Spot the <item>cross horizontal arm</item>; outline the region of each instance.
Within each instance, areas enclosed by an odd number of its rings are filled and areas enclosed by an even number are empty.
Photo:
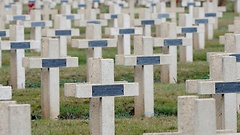
[[[194,18],[192,23],[195,24],[214,24],[215,22],[214,18]]]
[[[86,39],[78,40],[80,39],[73,39],[72,42],[72,47],[77,48],[87,48],[102,47],[116,47],[117,45],[117,40],[113,39],[101,39],[97,40],[96,38],[96,40]]]
[[[184,33],[204,33],[205,32],[205,28],[202,26],[191,26],[187,27],[189,26],[185,27],[184,26],[182,27],[177,27],[177,31],[175,31],[179,34]]]
[[[129,66],[146,65],[165,65],[170,64],[171,58],[172,57],[168,54],[162,54],[158,55],[149,55],[151,56],[143,55],[116,55],[116,64],[119,65]]]
[[[52,68],[63,67],[61,68],[66,67],[78,67],[78,58],[76,57],[69,57],[53,58],[42,58],[34,57],[36,58],[32,57],[31,58],[29,57],[24,57],[23,60],[23,67],[34,68]]]
[[[109,20],[113,19],[117,19],[118,18],[118,14],[100,14],[100,18]]]
[[[6,17],[6,21],[21,21],[30,20],[30,15],[7,15]]]
[[[12,98],[12,88],[9,86],[0,86],[0,100],[11,100]]]
[[[41,46],[41,41],[4,41],[2,42],[1,43],[1,49],[4,50],[10,50],[25,49],[39,49]]]
[[[143,32],[142,28],[138,27],[134,27],[136,28],[107,28],[105,29],[105,33],[108,35],[131,35],[140,34],[138,35],[143,34]]]
[[[52,25],[52,21],[23,21],[25,22],[20,22],[21,26],[22,24],[23,26],[28,28],[33,27],[52,27],[53,23]]]
[[[80,84],[74,83],[66,83],[64,86],[64,88],[65,96],[69,97],[84,98],[101,97],[112,96],[116,97],[123,96],[137,96],[139,95],[138,88],[139,90],[139,86],[138,83],[117,83],[104,85],[98,84],[90,84],[78,83]]]
[[[135,20],[134,21],[134,25],[140,26],[143,25],[160,25],[162,23],[160,19],[153,19],[147,20],[141,19],[137,19]]]
[[[168,38],[154,38],[154,45],[155,47],[164,46],[187,46],[191,45],[191,42],[192,38],[178,38],[174,39]]]
[[[223,15],[223,13],[221,12],[217,12],[219,13],[205,13],[205,17],[222,17]]]
[[[57,29],[59,30],[51,29],[43,29],[42,32],[43,37],[44,36],[51,37],[66,36],[79,36],[79,29],[75,29],[63,30]]]
[[[151,15],[153,19],[162,19],[167,18],[165,19],[170,18],[176,18],[176,15],[173,13],[154,13]]]
[[[75,21],[75,26],[79,26],[84,27],[82,26],[87,26],[87,24],[101,24],[103,26],[107,26],[108,24],[107,20],[80,20],[76,22]]]
[[[197,87],[197,93],[200,94],[216,94],[233,93],[239,93],[240,91],[240,82],[232,82],[216,81],[203,80],[199,80],[197,81],[189,81],[187,82],[187,86],[195,86],[196,89]]]
[[[182,2],[181,4],[183,7],[194,6],[194,7],[201,6],[201,2]]]
[[[85,18],[84,17],[84,15],[80,14],[73,14],[69,15],[62,15],[65,16],[67,20],[77,20]]]

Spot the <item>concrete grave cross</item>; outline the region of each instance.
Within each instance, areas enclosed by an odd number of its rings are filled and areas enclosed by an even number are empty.
[[[212,62],[212,64],[210,64],[210,80],[187,80],[186,85],[187,85],[187,89],[186,89],[188,93],[192,93],[192,92],[200,94],[209,94],[213,96],[216,100],[216,112],[217,124],[216,126],[218,130],[229,130],[234,133],[236,133],[237,129],[237,104],[236,93],[239,93],[239,82],[237,82],[237,75],[236,73],[237,71],[236,56],[226,56],[230,54],[220,54],[216,55],[216,54],[210,56],[210,62]],[[216,65],[222,67],[217,68]]]
[[[30,33],[31,33],[30,35],[30,39],[35,40],[39,40],[40,42],[42,37],[42,33],[41,31],[42,27],[52,27],[52,21],[42,21],[41,18],[41,10],[32,10],[30,14],[31,14],[31,21],[23,21],[19,23],[24,26],[26,28],[31,28]],[[41,47],[36,51],[40,51]]]
[[[72,2],[72,8],[75,9],[82,9],[80,10],[86,9],[87,6],[84,0],[76,0]]]
[[[197,36],[201,34],[204,36],[200,36],[198,38],[199,39],[199,43],[203,43],[200,45],[204,46],[205,42],[204,34],[205,30],[203,26],[193,26],[192,23],[192,18],[190,14],[179,14],[179,26],[177,28],[177,33],[179,34],[183,34],[184,36],[185,37],[190,38],[192,39],[191,44],[190,46],[180,46],[180,61],[191,62],[193,61],[193,35],[195,35]],[[201,39],[200,37],[201,37],[203,38]]]
[[[233,25],[229,25],[228,28],[228,32],[232,32],[236,34],[240,34],[240,26],[239,28],[240,22],[240,17],[235,17],[234,20],[234,24]]]
[[[199,99],[199,97],[197,96],[179,96],[178,99],[178,115],[177,113],[178,119],[178,131],[176,132],[170,132],[150,133],[145,133],[142,135],[208,135],[216,135],[216,126],[215,104],[215,100],[211,98]],[[219,133],[227,133],[227,131],[220,131],[222,132],[217,131]],[[227,134],[225,135],[229,135],[231,134]]]
[[[135,98],[134,102],[135,106],[135,114],[137,117],[141,117],[143,115],[147,116],[145,117],[150,117],[154,116],[154,76],[153,65],[165,65],[170,64],[171,58],[171,56],[167,54],[153,54],[153,41],[152,37],[143,36],[135,36],[134,39],[134,54],[132,55],[116,55],[116,64],[119,65],[130,66],[134,66],[134,80],[139,83],[139,96]]]
[[[9,37],[9,30],[0,30],[0,45],[2,41],[2,38]],[[2,48],[0,51],[0,67],[2,67]]]
[[[51,6],[51,3],[47,1],[44,1],[43,3],[43,7],[41,12],[43,20],[50,20],[50,18],[53,19],[53,18],[57,13],[58,15],[58,10],[57,9],[53,9]]]
[[[82,14],[84,15],[84,19],[82,20],[78,20],[74,22],[74,25],[77,26],[85,26],[90,23],[95,24],[101,24],[103,26],[107,26],[107,21],[105,20],[101,20],[97,19],[97,14],[101,13],[100,12],[100,10],[98,9],[92,9],[92,2],[89,0],[88,0],[86,4],[87,4],[87,8],[83,10],[79,9],[78,12],[78,14]]]
[[[74,20],[78,20],[83,19],[84,16],[79,14],[71,14],[71,5],[68,3],[62,3],[61,6],[60,14],[64,16],[66,19],[66,28],[70,29],[72,27],[71,25],[71,21]],[[59,27],[61,27],[60,25]]]
[[[141,27],[130,27],[130,16],[127,14],[122,14],[118,16],[119,27],[117,28],[107,28],[105,29],[105,33],[108,35],[114,36],[118,36],[118,54],[128,55],[131,54],[130,36],[133,35],[141,35],[143,32]]]
[[[214,19],[214,24],[212,25],[208,24],[207,30],[208,29],[217,29],[218,27],[218,19],[220,16],[221,18],[223,13],[218,11],[217,10],[214,6],[214,3],[212,2],[206,2],[202,4],[204,5],[203,6],[205,10],[205,16],[206,18],[209,17]],[[213,34],[211,35],[209,35],[209,39],[212,39],[213,38]]]
[[[151,14],[149,9],[143,9],[141,10],[140,11],[140,16],[139,18],[141,19],[135,19],[134,22],[134,26],[142,26],[143,28],[143,33],[144,33],[143,35],[147,36],[151,36],[151,26],[154,25],[159,25],[163,22],[159,19],[151,19]]]
[[[161,72],[162,76],[161,78],[161,82],[176,83],[177,81],[177,46],[186,46],[191,45],[191,38],[183,38],[181,37],[177,38],[177,30],[176,23],[162,23],[160,26],[161,31],[160,32],[160,37],[158,37],[154,38],[154,47],[162,47],[162,53],[165,54],[170,54],[171,56],[171,64],[161,66]]]
[[[0,85],[0,109],[1,107],[0,116],[1,121],[0,124],[0,134],[3,135],[12,135],[16,134],[21,135],[31,135],[31,116],[30,105],[28,104],[17,104],[16,101],[11,101],[12,97],[12,88],[9,86],[4,86]],[[18,123],[23,123],[24,121],[24,124],[20,124]]]
[[[165,9],[167,10],[166,11],[169,13],[174,13],[176,17],[177,12],[178,13],[182,13],[186,11],[185,10],[183,7],[177,7],[177,5],[176,0],[171,0],[170,5],[170,7]],[[176,18],[172,21],[175,22],[176,22]]]
[[[135,14],[138,13],[143,9],[145,8],[139,8],[135,7],[135,1],[133,0],[129,0],[128,3],[129,7],[127,8],[123,8],[122,11],[123,13],[131,15],[130,16],[130,26],[133,27],[134,25]]]
[[[72,42],[72,47],[80,49],[87,49],[87,64],[89,68],[88,61],[88,59],[91,58],[102,58],[102,48],[116,47],[117,45],[117,40],[115,39],[102,39],[102,36],[101,25],[97,24],[88,24],[86,28],[86,39],[73,39]],[[87,70],[88,74],[86,75],[90,75],[90,74],[88,73],[92,71]],[[89,76],[87,78],[88,80]]]
[[[44,38],[42,40],[42,48],[41,57],[27,57],[23,58],[23,65],[24,67],[33,68],[41,68],[41,91],[42,97],[41,101],[42,111],[42,117],[45,119],[54,119],[58,118],[59,113],[60,109],[59,102],[60,102],[59,97],[60,99],[59,93],[60,95],[59,86],[59,68],[63,68],[76,67],[78,66],[78,58],[76,57],[70,57],[66,56],[66,57],[61,56],[59,52],[60,48],[60,44],[58,39]]]
[[[100,14],[100,18],[108,20],[110,20],[109,26],[112,27],[118,27],[118,15],[121,14],[121,7],[116,4],[112,4],[110,5],[109,6],[109,13],[105,14]]]
[[[193,17],[192,24],[195,25],[200,26],[205,28],[205,38],[204,37],[203,33],[202,35],[201,33],[193,36],[194,38],[194,42],[193,42],[195,50],[196,49],[204,49],[205,45],[202,43],[202,39],[209,39],[213,35],[213,27],[212,28],[212,29],[207,29],[208,25],[208,24],[213,26],[214,23],[215,22],[214,18],[208,17],[206,19],[205,15],[204,10],[202,7],[194,7],[193,10]]]
[[[89,79],[89,83],[83,83],[85,84],[77,83],[66,83],[64,87],[65,96],[69,97],[82,98],[90,98],[90,133],[98,135],[107,135],[107,134],[111,135],[115,134],[114,117],[115,116],[114,111],[114,97],[125,96],[138,96],[138,83],[114,83],[114,61],[111,59],[89,58],[89,62],[90,66],[89,67],[91,72],[91,76]]]
[[[201,2],[192,0],[183,0],[181,3],[182,7],[188,7],[189,13],[191,15],[193,15],[193,7],[200,7],[201,6]]]
[[[42,31],[42,35],[46,37],[58,37],[60,41],[60,56],[64,56],[63,57],[67,56],[67,37],[75,36],[79,36],[80,32],[79,33],[79,29],[70,29],[66,28],[66,18],[60,15],[56,15],[54,21],[55,19],[54,25],[56,29],[43,29]]]
[[[25,55],[25,50],[36,49],[40,48],[40,41],[31,40],[27,41],[24,40],[24,28],[23,26],[15,25],[10,25],[10,41],[2,41],[1,46],[1,50],[10,50],[10,74],[11,84],[13,89],[24,89],[25,87],[25,69],[26,68],[22,67],[22,59]]]

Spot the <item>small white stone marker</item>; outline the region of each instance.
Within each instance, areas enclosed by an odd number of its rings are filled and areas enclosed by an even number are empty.
[[[203,6],[205,10],[205,17],[208,18],[213,18],[214,20],[214,24],[210,24],[207,25],[206,30],[206,34],[208,35],[206,35],[208,39],[213,39],[213,35],[214,35],[213,31],[209,29],[214,29],[214,26],[215,24],[216,26],[215,27],[218,27],[218,18],[218,17],[222,17],[222,12],[218,12],[217,9],[214,8],[214,3],[212,2],[206,2],[202,4],[204,5]]]
[[[65,84],[64,88],[65,96],[69,97],[82,98],[91,98],[90,103],[90,133],[94,135],[115,135],[114,116],[115,118],[114,109],[114,97],[125,96],[138,96],[139,92],[138,91],[138,83],[114,83],[114,60],[110,59],[90,58],[89,60],[91,75],[89,79],[90,83],[80,84],[82,83],[73,83]]]
[[[56,29],[43,29],[42,31],[42,35],[46,37],[58,37],[60,41],[60,56],[64,57],[67,56],[67,37],[75,36],[79,36],[80,32],[79,29],[69,29],[65,27],[66,25],[66,18],[60,15],[56,15],[55,18],[55,23],[54,25]]]
[[[199,100],[197,96],[179,96],[178,99],[178,132],[149,133],[145,133],[142,135],[216,135],[216,125],[215,104],[215,100],[213,99],[200,99]]]
[[[139,18],[141,19],[135,19],[134,22],[134,26],[142,26],[143,28],[143,33],[144,33],[143,35],[147,36],[151,36],[151,26],[154,25],[160,25],[162,23],[161,19],[151,19],[151,14],[149,9],[143,9],[141,10],[140,11],[140,16]]]
[[[234,10],[236,13],[240,13],[240,0],[234,0]]]
[[[43,2],[43,7],[41,13],[44,21],[45,20],[51,20],[49,18],[53,19],[54,16],[58,13],[57,9],[52,9],[52,7],[50,7],[50,2],[46,1]]]
[[[78,14],[82,14],[84,15],[84,19],[75,21],[74,24],[75,26],[79,26],[82,27],[87,25],[88,24],[101,24],[103,26],[107,26],[107,20],[103,20],[97,19],[97,14],[101,13],[100,12],[99,9],[92,9],[92,2],[89,0],[87,2],[87,6],[86,10],[78,10]]]
[[[215,68],[216,69],[213,75],[212,73],[210,78],[213,80],[188,80],[187,83],[187,90],[192,89],[191,91],[194,91],[200,94],[213,94],[213,96],[216,100],[216,111],[217,125],[216,125],[218,130],[227,130],[232,132],[235,133],[237,132],[237,115],[236,102],[237,104],[236,96],[237,98],[236,93],[240,93],[239,92],[238,88],[240,84],[237,81],[237,77],[236,73],[237,71],[236,56],[226,56],[219,54],[221,55],[213,55],[209,57],[215,62],[215,66],[218,64],[218,66],[223,66],[218,68],[221,68],[219,69]],[[223,74],[220,77],[219,74]],[[214,66],[213,64],[209,66]],[[213,69],[214,67],[210,67]],[[210,72],[212,71],[211,69]]]
[[[16,104],[16,101],[10,101],[12,98],[12,88],[9,86],[2,86],[1,84],[0,89],[0,109],[1,107],[0,116],[0,134],[3,135],[31,135],[31,116],[30,105],[28,104]]]
[[[141,35],[143,32],[141,27],[130,27],[130,16],[127,14],[122,14],[118,16],[119,28],[107,28],[105,29],[105,33],[108,35],[114,36],[118,36],[118,54],[128,55],[131,54],[131,44],[130,35]]]
[[[192,24],[197,25],[203,27],[205,27],[205,32],[204,34],[202,33],[200,33],[197,35],[192,36],[194,37],[194,48],[197,49],[204,49],[204,47],[205,45],[201,43],[203,41],[200,39],[204,39],[203,35],[205,34],[206,39],[208,39],[207,35],[212,35],[213,32],[213,27],[212,28],[212,29],[207,29],[208,26],[214,26],[213,25],[215,21],[214,18],[209,17],[205,17],[205,15],[204,8],[200,7],[194,7],[193,12],[193,20]],[[211,25],[208,25],[209,24]],[[206,34],[207,33],[209,34]]]
[[[135,105],[134,113],[135,111],[135,116],[140,117],[143,115],[146,117],[150,117],[154,116],[154,76],[153,65],[166,65],[170,64],[171,58],[171,56],[167,54],[163,54],[153,55],[153,41],[152,37],[147,36],[141,37],[143,36],[135,36],[134,39],[134,55],[116,55],[116,64],[119,65],[130,66],[134,66],[134,80],[139,83],[139,96],[135,97],[134,103]]]
[[[157,47],[162,47],[162,53],[165,54],[170,54],[171,56],[171,64],[169,65],[165,65],[161,66],[161,82],[166,83],[164,82],[171,83],[176,83],[177,81],[177,46],[184,46],[191,45],[191,38],[183,38],[181,37],[177,38],[177,32],[176,23],[169,23],[165,22],[160,25],[161,30],[160,33],[160,37],[158,37],[154,38],[154,46]]]
[[[189,13],[192,17],[193,14],[193,7],[200,7],[201,6],[201,2],[192,0],[182,0],[181,5],[184,7],[188,7]]]
[[[110,21],[109,26],[112,27],[118,27],[118,19],[117,19],[119,14],[121,14],[121,7],[119,5],[115,4],[111,4],[109,7],[109,13],[105,14],[100,14],[100,18],[105,19]]]
[[[22,59],[25,55],[25,49],[28,50],[32,49],[36,49],[40,48],[40,41],[28,40],[30,41],[24,41],[24,28],[23,26],[15,25],[10,25],[10,41],[2,41],[1,44],[1,50],[10,50],[11,55],[10,58],[10,72],[11,84],[13,89],[24,89],[25,87],[25,69],[26,68],[22,67]]]
[[[200,34],[198,33],[204,34],[205,30],[203,26],[193,26],[191,22],[192,22],[192,18],[190,14],[179,14],[179,27],[177,27],[177,33],[180,34],[184,34],[184,36],[188,38],[192,38],[191,45],[187,46],[181,46],[180,49],[180,61],[185,62],[192,62],[193,60],[193,35],[196,34]],[[202,35],[203,39],[197,38],[199,39],[199,43],[202,42],[204,46],[205,42],[205,39]]]
[[[60,102],[59,97],[60,99],[59,93],[60,95],[59,86],[59,68],[76,67],[78,66],[78,58],[76,57],[64,57],[60,56],[60,44],[58,39],[53,39],[43,38],[42,41],[42,48],[41,57],[27,57],[23,58],[23,65],[24,67],[33,68],[41,68],[41,90],[42,100],[41,98],[42,104],[42,117],[45,119],[57,119],[59,114],[60,109],[59,102]]]
[[[185,12],[185,9],[182,7],[177,7],[177,5],[176,0],[171,0],[170,4],[170,8],[166,8],[166,11],[169,13],[175,13],[173,14],[181,13]],[[172,20],[174,21],[172,22],[176,22],[176,18]]]
[[[101,25],[99,24],[88,24],[86,28],[86,39],[73,39],[72,42],[72,47],[82,49],[87,49],[87,67],[89,67],[88,63],[88,59],[91,58],[102,58],[102,48],[117,47],[117,40],[115,39],[102,39],[102,34]],[[90,72],[93,72],[88,70],[87,71],[87,75],[90,75]],[[89,78],[89,77],[90,76],[86,77]]]

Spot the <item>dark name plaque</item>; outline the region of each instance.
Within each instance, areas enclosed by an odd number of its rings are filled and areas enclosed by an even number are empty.
[[[56,30],[55,33],[56,36],[71,36],[71,30]]]
[[[196,33],[197,32],[197,28],[192,28],[188,27],[190,28],[182,28],[182,33]]]
[[[94,41],[89,41],[88,44],[89,47],[107,47],[108,42],[106,41],[108,40],[98,40]]]
[[[11,44],[10,42],[11,49],[30,49],[30,42],[12,42]]]
[[[135,32],[135,30],[133,29],[120,29],[119,32],[120,35],[127,34],[134,34]]]
[[[178,46],[182,45],[182,39],[165,39],[164,42],[164,46]]]
[[[137,65],[151,65],[160,64],[160,56],[144,56],[140,57],[137,57]]]
[[[43,68],[47,68],[62,67],[66,67],[66,59],[42,59],[42,66]]]
[[[239,93],[240,91],[240,82],[224,82],[220,83],[215,83],[215,93]]]
[[[124,85],[118,84],[120,85],[98,85],[92,86],[92,95],[93,97],[98,96],[98,97],[109,96],[119,96],[124,95]]]

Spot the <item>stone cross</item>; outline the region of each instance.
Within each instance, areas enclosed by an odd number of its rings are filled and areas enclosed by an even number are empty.
[[[176,83],[177,81],[177,46],[182,46],[191,45],[191,38],[177,38],[177,30],[176,23],[169,23],[165,22],[167,23],[162,23],[160,26],[161,31],[160,32],[160,37],[156,37],[154,40],[154,46],[157,47],[162,47],[162,53],[165,54],[170,54],[171,56],[171,64],[169,65],[165,65],[161,66],[161,82],[166,83],[164,82],[171,83]]]
[[[234,32],[236,34],[240,34],[240,26],[239,28],[240,22],[240,17],[235,17],[234,20],[234,24],[233,25],[229,25],[228,28],[228,32]]]
[[[77,19],[74,23],[74,26],[76,26],[84,27],[88,24],[101,24],[102,26],[106,26],[108,25],[107,20],[103,20],[97,19],[97,14],[101,13],[100,12],[100,10],[98,9],[92,9],[92,2],[89,0],[87,2],[87,8],[84,10],[78,10],[78,14],[82,14],[84,15],[84,19],[78,20]]]
[[[147,36],[151,36],[151,26],[154,25],[159,25],[163,22],[159,19],[151,19],[151,14],[149,9],[142,9],[139,14],[140,14],[140,18],[139,16],[140,19],[135,19],[134,22],[134,26],[142,26],[143,28],[143,33],[144,33],[143,35]]]
[[[102,39],[102,34],[101,25],[97,24],[88,24],[86,28],[86,39],[73,39],[72,42],[72,47],[80,49],[87,49],[87,62],[88,68],[89,67],[88,60],[90,58],[102,58],[102,48],[116,47],[117,45],[117,40],[113,39]],[[86,75],[90,75],[90,71],[91,73],[92,71],[87,70],[88,74]],[[90,76],[86,77],[89,78],[89,77]]]
[[[89,83],[85,83],[83,84],[79,83],[75,83],[65,84],[64,88],[65,96],[69,97],[82,98],[90,98],[90,134],[95,135],[111,135],[115,134],[114,117],[115,117],[114,110],[114,97],[125,96],[138,96],[138,83],[114,83],[114,60],[110,59],[90,58],[89,60],[91,75],[89,79]]]
[[[2,41],[2,38],[9,37],[9,30],[0,30],[0,45]],[[2,67],[2,49],[0,49],[0,67]]]
[[[191,15],[193,15],[193,7],[200,7],[201,6],[201,2],[192,0],[185,0],[181,2],[181,5],[184,7],[188,7],[189,13]]]
[[[166,8],[166,11],[169,13],[175,13],[173,14],[181,13],[185,12],[185,9],[182,7],[177,7],[177,5],[176,0],[171,0],[170,5],[171,3],[170,8]],[[175,22],[176,22],[176,18],[172,21]]]
[[[0,109],[1,107],[0,116],[1,121],[0,124],[0,134],[3,135],[17,135],[15,134],[22,135],[31,135],[31,116],[30,105],[28,104],[17,104],[16,101],[11,101],[12,97],[12,88],[9,86],[2,86],[1,84],[0,89]],[[24,123],[25,124],[20,124],[20,123]]]
[[[50,6],[50,2],[46,1],[44,1],[43,4],[42,12],[41,13],[44,21],[45,20],[50,20],[49,18],[49,16],[52,20],[53,18],[58,12],[58,10],[56,9],[52,9],[51,4]]]
[[[211,29],[209,28],[207,29],[208,26],[210,27],[213,26],[214,23],[215,22],[214,18],[208,17],[206,19],[205,15],[204,10],[202,7],[194,7],[193,12],[193,22],[191,22],[195,25],[196,25],[200,26],[205,27],[205,39],[211,38],[211,36],[213,33],[213,27]],[[204,35],[200,33],[200,34],[192,36],[194,37],[194,45],[195,49],[204,49],[204,47],[205,45],[200,42],[203,42],[199,39],[203,39],[203,37]],[[209,25],[207,24],[211,24]]]
[[[58,39],[44,38],[42,40],[42,48],[41,57],[27,57],[23,58],[23,65],[24,67],[33,68],[41,68],[41,95],[42,117],[45,119],[57,119],[59,115],[60,110],[59,101],[60,103],[59,76],[59,68],[77,67],[78,65],[78,59],[77,57],[61,56],[59,52],[60,50],[60,44]]]
[[[133,0],[129,0],[128,3],[129,7],[127,8],[123,8],[122,11],[123,13],[131,15],[130,16],[130,26],[133,27],[134,25],[135,14],[140,12],[141,10],[142,9],[144,8],[136,8],[134,5],[135,5],[135,1]]]
[[[190,46],[181,46],[180,49],[180,61],[191,62],[193,61],[193,35],[196,34],[200,34],[204,35],[205,30],[203,26],[193,26],[192,23],[192,18],[190,14],[179,14],[179,27],[177,27],[177,33],[180,34],[184,34],[185,37],[190,38],[192,39],[191,44]],[[204,36],[201,36],[199,37],[198,36],[199,42],[200,44],[201,42],[203,47],[205,43],[205,39]],[[201,39],[200,37],[201,37],[203,38]]]
[[[146,117],[150,117],[154,116],[154,76],[153,65],[165,65],[170,64],[171,58],[171,56],[167,54],[158,54],[154,55],[153,52],[153,38],[148,36],[135,36],[134,39],[134,54],[132,55],[116,55],[116,64],[119,65],[130,66],[134,66],[134,81],[139,83],[139,96],[134,98],[134,102],[135,106],[134,108],[135,116],[140,117],[144,115]]]
[[[207,26],[206,32],[207,32],[211,31],[207,29],[217,29],[218,27],[218,17],[222,17],[223,12],[222,14],[222,12],[218,12],[214,7],[214,3],[212,2],[206,2],[202,4],[204,5],[203,6],[205,10],[205,16],[206,18],[209,17],[214,19],[215,20],[213,25],[209,24]],[[208,35],[208,39],[213,39],[213,32],[209,33],[205,33]],[[215,25],[217,26],[214,26]]]
[[[109,13],[105,14],[100,14],[100,18],[108,20],[110,20],[109,26],[112,27],[118,27],[118,19],[117,19],[119,14],[121,14],[121,7],[116,4],[111,4],[109,7]]]
[[[178,131],[176,132],[172,132],[152,133],[145,133],[142,135],[205,135],[207,134],[212,135],[216,135],[216,125],[215,104],[215,100],[210,98],[208,99],[201,99],[200,100],[198,96],[179,96],[178,99]]]
[[[79,36],[79,29],[67,29],[66,26],[66,18],[60,15],[56,15],[54,21],[55,19],[54,25],[56,29],[43,29],[42,31],[42,35],[46,37],[58,37],[60,41],[60,56],[67,56],[67,38],[65,37],[72,36]],[[64,20],[65,18],[65,22]]]
[[[10,50],[10,74],[11,84],[13,89],[24,89],[25,87],[25,69],[26,68],[22,67],[22,59],[25,55],[25,50],[36,49],[40,48],[40,41],[36,41],[32,40],[28,41],[24,41],[24,28],[23,26],[15,25],[10,25],[10,41],[2,41],[1,46],[1,50]]]
[[[74,9],[78,9],[78,8],[82,10],[85,9],[86,9],[87,5],[86,5],[84,0],[76,0],[72,2],[72,8]]]
[[[138,35],[142,34],[142,28],[138,27],[130,27],[130,16],[127,14],[122,14],[118,16],[119,27],[117,28],[107,28],[105,29],[105,33],[108,35],[114,36],[118,36],[118,54],[128,55],[131,54],[131,44],[130,35]]]
[[[187,92],[192,93],[192,92],[196,92],[199,94],[214,94],[212,95],[216,100],[216,109],[217,129],[220,130],[230,130],[231,132],[236,133],[237,129],[237,107],[236,109],[237,104],[236,93],[240,93],[239,92],[237,87],[239,87],[239,82],[237,82],[237,66],[236,62],[237,60],[236,55],[230,56],[232,55],[228,56],[225,54],[216,54],[210,56],[210,80],[188,80],[187,83]]]
[[[32,10],[30,14],[31,14],[31,21],[23,21],[19,23],[24,26],[26,28],[31,28],[30,33],[30,39],[35,40],[41,41],[42,35],[41,31],[42,27],[52,27],[52,21],[42,21],[41,18],[41,11],[39,10]],[[41,51],[41,47],[39,47],[38,52]]]

